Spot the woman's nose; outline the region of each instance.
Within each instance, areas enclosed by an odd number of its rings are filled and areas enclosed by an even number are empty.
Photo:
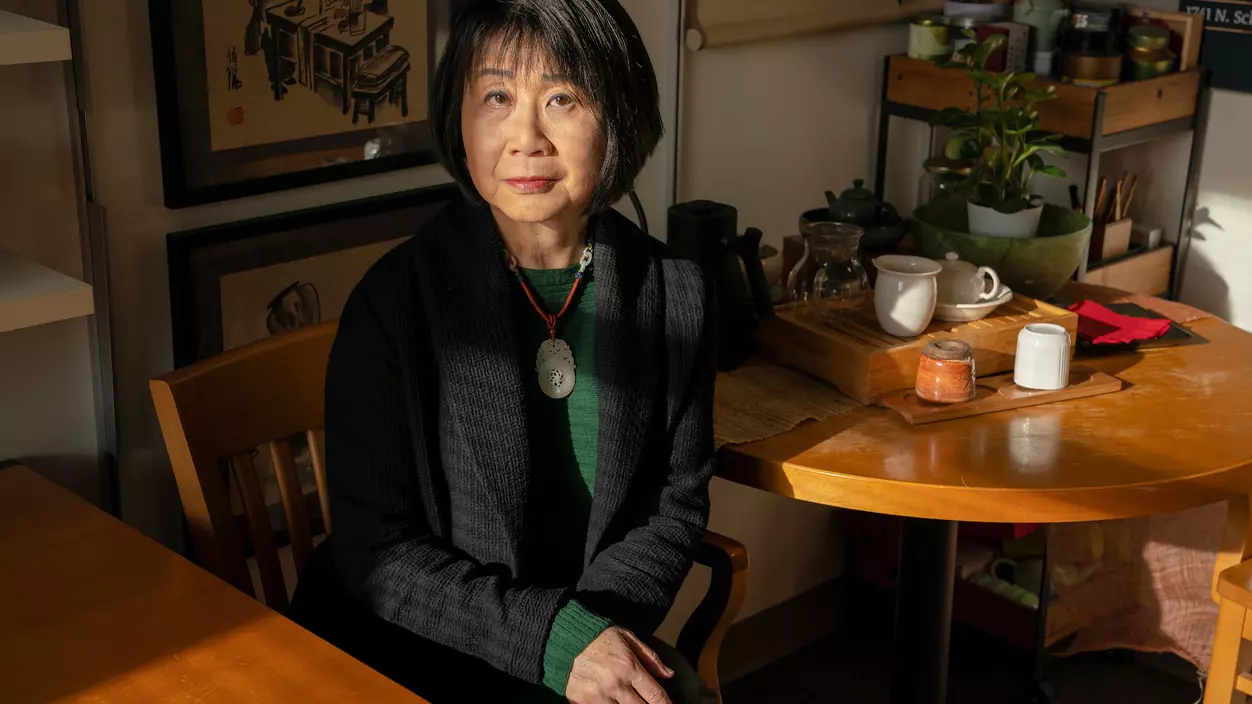
[[[528,110],[519,110],[514,112],[511,119],[510,154],[522,156],[546,156],[552,153],[552,143],[548,138],[537,115]]]

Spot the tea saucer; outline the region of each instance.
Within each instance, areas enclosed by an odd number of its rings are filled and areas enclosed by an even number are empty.
[[[997,307],[1011,300],[1014,293],[1006,286],[1002,285],[994,298],[970,304],[948,304],[940,302],[936,304],[934,318],[949,322],[970,322],[982,319],[988,315]]]

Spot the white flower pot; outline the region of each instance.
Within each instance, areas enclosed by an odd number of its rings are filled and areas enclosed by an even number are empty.
[[[1002,213],[992,208],[983,206],[967,201],[968,222],[970,234],[983,236],[1025,239],[1035,237],[1043,209],[1042,204],[1010,214]]]

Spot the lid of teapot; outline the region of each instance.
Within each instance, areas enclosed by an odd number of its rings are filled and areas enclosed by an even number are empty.
[[[839,197],[840,200],[875,201],[875,194],[864,186],[864,179],[854,179],[852,188],[849,188],[842,191]]]
[[[958,252],[949,252],[945,254],[944,260],[938,262],[944,270],[956,272],[968,272],[973,273],[977,271],[977,267],[973,263],[962,260],[960,260]]]

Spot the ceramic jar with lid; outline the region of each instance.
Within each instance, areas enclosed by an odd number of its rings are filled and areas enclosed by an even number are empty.
[[[974,399],[976,391],[976,378],[972,347],[964,341],[953,339],[932,340],[924,349],[920,359],[915,384],[915,392],[920,399],[931,403],[944,404],[962,403]]]
[[[937,261],[941,268],[937,281],[937,299],[940,304],[970,304],[992,299],[999,295],[1001,286],[999,278],[994,270],[985,266],[980,267],[966,261],[960,260],[957,252],[948,252],[943,261]]]
[[[946,57],[951,54],[951,46],[948,22],[946,18],[941,15],[929,14],[922,14],[911,19],[909,29],[908,56],[917,59],[931,61]]]

